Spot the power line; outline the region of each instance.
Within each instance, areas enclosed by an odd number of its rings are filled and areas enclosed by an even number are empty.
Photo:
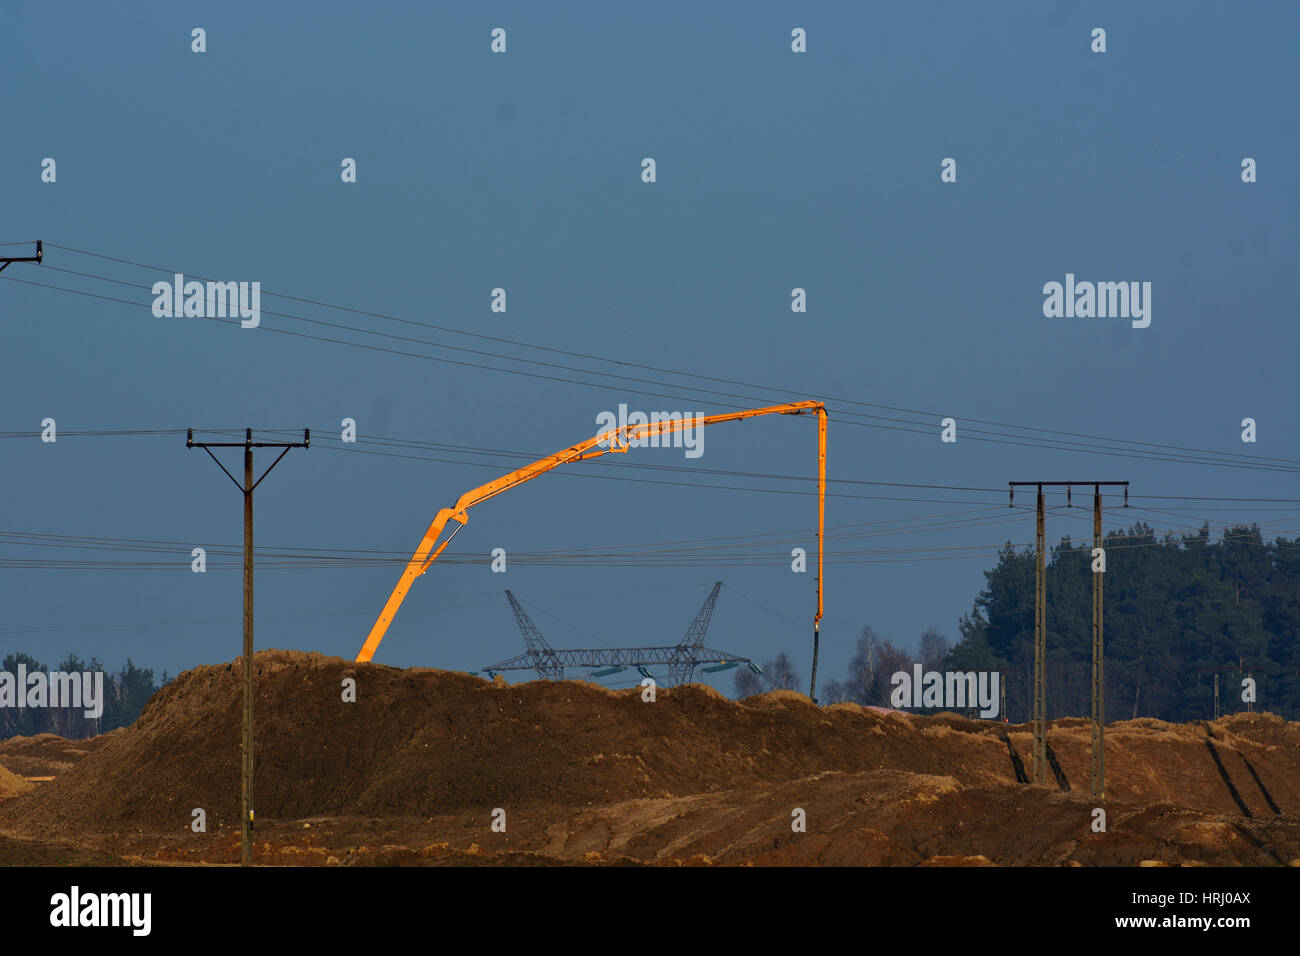
[[[416,448],[447,449],[466,454],[533,460],[540,454],[535,452],[495,449],[388,436],[362,436],[354,443],[358,446],[374,444]],[[591,463],[598,467],[657,470],[811,482],[811,477],[668,465],[644,462],[620,461],[613,462],[603,459]],[[449,458],[394,454],[344,443],[323,428],[316,439],[320,447],[336,451],[473,467],[492,467],[484,463]],[[128,436],[173,437],[187,431],[184,426],[61,430],[58,437],[121,437]],[[1132,501],[1146,500],[1235,502],[1251,504],[1300,504],[1300,498],[1248,496],[1180,495],[1135,495],[1130,496]],[[827,483],[855,485],[990,493],[1001,496],[1003,489],[915,482],[893,482],[831,477]],[[0,431],[0,439],[31,439],[41,437],[40,429]],[[931,503],[974,504],[978,502],[948,499],[910,498],[881,498],[876,500],[913,501]],[[619,480],[639,480],[628,477],[567,472],[561,476]],[[235,435],[240,430],[233,428],[203,427],[204,432]],[[288,434],[291,430],[270,428],[263,430],[270,434]],[[738,487],[734,490],[767,490],[777,493],[790,493],[774,489],[752,489]]]
[[[1291,466],[1300,465],[1300,460],[1267,457],[1231,452],[1219,452],[1160,443],[1111,438],[1061,430],[1011,424],[984,419],[970,418],[966,421],[1049,435],[1058,435],[1161,450],[1145,452],[1134,449],[1110,449],[1087,442],[1067,441],[1057,438],[1024,441],[1030,436],[1012,435],[965,427],[966,439],[1027,447],[1046,447],[1066,451],[1084,451],[1143,460],[1167,461],[1186,464],[1199,464],[1216,467],[1240,467],[1253,470],[1292,472],[1300,469]],[[645,365],[544,346],[391,316],[270,291],[265,294],[362,315],[528,348],[626,367],[650,370],[665,374],[757,389],[768,388],[756,384]],[[340,325],[295,315],[268,311],[267,314],[354,332],[499,358],[507,361],[538,365],[562,370],[678,389],[684,386],[643,379],[595,369],[585,369],[515,356],[414,339],[374,330]],[[440,362],[599,388],[612,387],[607,383],[569,379],[516,369],[503,368],[389,349],[364,343],[311,335],[267,327],[270,331],[348,346],[388,352]],[[835,408],[836,416],[847,424],[928,435],[933,435],[933,423],[860,413]],[[936,413],[836,397],[830,400],[859,406],[932,416]],[[115,257],[59,246],[65,250],[162,272],[162,268]],[[717,396],[741,398],[746,402],[762,400],[753,396],[701,388],[687,385],[688,390]],[[139,304],[120,299],[54,286],[46,287],[134,305]],[[103,281],[132,285],[121,280],[68,270],[59,270]],[[682,395],[641,390],[636,393],[681,400]],[[921,425],[924,429],[900,428],[900,424]]]
[[[543,345],[400,317],[289,294],[263,290],[263,294],[359,315],[500,343],[624,367],[748,388],[760,388],[771,392],[803,395],[804,391],[763,385],[732,379],[678,370]],[[1242,458],[1248,461],[1265,460],[1300,465],[1300,459],[1272,458],[1137,440],[1130,440],[964,416],[966,421],[1026,431],[1211,455]],[[176,274],[176,270],[51,243],[46,243],[52,247],[79,254],[130,265],[150,271]],[[826,400],[903,413],[939,417],[936,412],[864,401],[837,396],[826,396]],[[106,281],[124,283],[120,280],[51,267],[46,267]],[[753,396],[734,396],[751,400]],[[206,280],[205,276],[194,276]]]

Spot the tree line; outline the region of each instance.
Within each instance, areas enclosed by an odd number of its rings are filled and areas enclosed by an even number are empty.
[[[136,667],[130,657],[116,673],[110,673],[96,657],[86,661],[71,653],[53,668],[49,668],[27,653],[9,653],[0,662],[0,670],[16,677],[20,663],[29,675],[39,671],[47,675],[52,671],[68,673],[104,672],[102,713],[96,718],[85,717],[86,707],[32,707],[0,706],[0,739],[44,733],[53,733],[69,739],[88,737],[132,724],[153,694],[171,680],[165,670],[157,683],[152,669]]]
[[[1213,717],[1214,669],[1220,667],[1220,713],[1245,711],[1242,681],[1249,676],[1256,685],[1255,707],[1295,720],[1300,714],[1300,539],[1264,541],[1257,526],[1237,526],[1213,536],[1207,524],[1194,534],[1158,536],[1148,524],[1140,522],[1105,536],[1106,570],[1103,576],[1103,622],[1107,721],[1148,717],[1180,722]],[[1017,552],[1008,544],[1000,551],[997,566],[985,572],[986,584],[959,623],[961,639],[944,660],[947,669],[1002,669],[1006,675],[1008,706],[1014,721],[1028,719],[1032,706],[1035,568],[1034,550]],[[1067,536],[1051,552],[1046,571],[1046,698],[1049,719],[1091,713],[1092,541],[1075,546]]]
[[[1106,721],[1150,717],[1179,723],[1213,717],[1216,667],[1220,686],[1220,714],[1247,710],[1242,681],[1252,679],[1256,694],[1254,709],[1274,712],[1289,720],[1300,719],[1300,539],[1264,540],[1257,526],[1237,526],[1213,535],[1206,524],[1193,534],[1158,534],[1147,524],[1141,521],[1104,537],[1103,611]],[[823,683],[818,700],[890,707],[891,675],[920,663],[925,671],[1000,671],[1006,695],[1007,715],[1014,722],[1029,721],[1032,709],[1036,560],[1033,548],[1018,551],[1008,542],[999,552],[995,567],[984,572],[986,583],[958,624],[959,640],[953,645],[934,627],[922,634],[917,652],[896,645],[864,626],[844,677]],[[1046,630],[1045,688],[1048,719],[1091,714],[1092,601],[1092,540],[1074,545],[1067,535],[1046,555]],[[785,685],[793,671],[784,653],[763,667],[779,680],[742,671],[734,679],[738,697]]]

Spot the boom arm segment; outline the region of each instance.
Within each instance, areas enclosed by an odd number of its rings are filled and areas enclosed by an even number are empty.
[[[372,628],[356,659],[359,663],[371,660],[414,580],[426,571],[468,519],[466,512],[470,507],[564,464],[615,452],[627,453],[631,441],[675,433],[684,429],[772,414],[817,414],[819,421],[819,477],[817,611],[814,623],[817,631],[822,614],[822,555],[824,520],[826,414],[823,402],[802,401],[709,416],[680,417],[611,429],[467,492],[451,507],[440,510],[425,534]],[[449,520],[460,525],[440,544],[436,544]]]
[[[817,596],[817,608],[814,620],[813,648],[809,696],[816,705],[816,673],[819,649],[820,621],[823,615],[823,565],[824,543],[825,473],[827,418],[823,405],[818,412],[818,430],[819,434],[818,453],[818,568],[816,584]]]

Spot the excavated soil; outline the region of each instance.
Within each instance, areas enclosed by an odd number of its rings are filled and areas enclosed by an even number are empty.
[[[0,764],[0,799],[18,796],[32,789],[34,785],[23,777],[16,775]]]
[[[659,690],[655,703],[642,702],[640,688],[617,692],[577,681],[508,685],[460,673],[359,664],[313,653],[269,651],[256,654],[256,860],[277,865],[480,865],[633,864],[1137,865],[1142,863],[1300,866],[1300,725],[1261,712],[1183,726],[1142,719],[1106,727],[1106,832],[1092,832],[1094,801],[1089,795],[1090,728],[1082,718],[1056,721],[1049,730],[1050,786],[1024,783],[1032,765],[1030,728],[944,715],[922,717],[845,704],[821,707],[787,690],[735,702],[702,685]],[[35,840],[82,860],[112,858],[131,863],[232,863],[238,861],[239,747],[242,661],[188,671],[155,695],[132,727],[84,742],[45,736],[0,742],[0,763],[25,776],[55,776],[28,793],[7,795],[0,776],[0,864],[39,859]],[[206,813],[206,833],[190,829],[196,807]],[[356,681],[356,703],[343,701],[345,678]],[[504,811],[505,833],[492,829],[496,810]]]
[[[64,772],[90,753],[99,749],[124,731],[120,729],[88,739],[70,740],[48,732],[30,737],[19,736],[0,740],[0,763],[15,773],[27,777],[54,777]]]

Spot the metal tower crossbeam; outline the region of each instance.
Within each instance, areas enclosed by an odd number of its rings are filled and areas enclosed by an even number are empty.
[[[712,648],[701,647],[688,650],[680,645],[655,647],[574,649],[551,650],[550,654],[560,667],[575,667],[588,668],[612,666],[672,666],[724,663],[750,663],[749,658]],[[485,672],[537,669],[536,659],[533,654],[526,653],[484,668]]]
[[[520,603],[508,589],[506,593],[527,648],[525,653],[482,669],[489,674],[510,670],[535,670],[542,679],[563,680],[565,667],[586,668],[667,666],[671,685],[690,683],[698,666],[710,664],[751,664],[749,658],[704,646],[703,642],[722,584],[719,580],[714,585],[679,644],[672,646],[621,648],[554,649],[545,640]]]

